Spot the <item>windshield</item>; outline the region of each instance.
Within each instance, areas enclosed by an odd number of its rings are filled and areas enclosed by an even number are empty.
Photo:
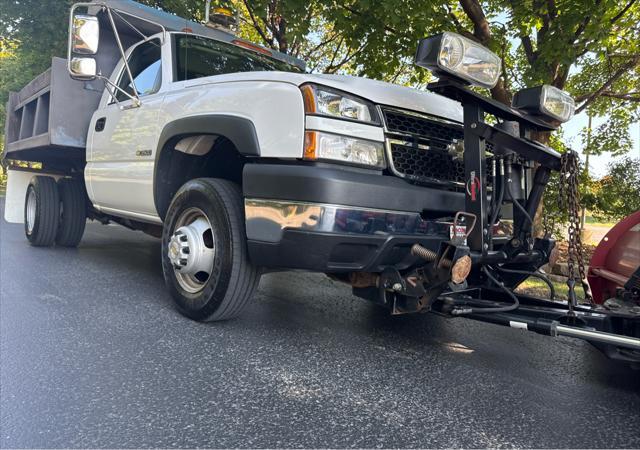
[[[231,44],[199,36],[182,34],[175,34],[176,62],[175,81],[180,81],[209,76],[229,73],[263,71],[271,71],[302,72],[298,67],[289,64]]]

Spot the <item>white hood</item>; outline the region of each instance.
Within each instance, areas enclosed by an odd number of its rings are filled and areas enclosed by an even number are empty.
[[[462,123],[463,118],[461,105],[457,102],[433,93],[375,80],[364,78],[339,75],[309,74],[273,71],[275,72],[246,72],[220,75],[195,79],[187,82],[189,86],[238,81],[274,81],[291,83],[299,86],[305,83],[313,83],[330,87],[358,96],[378,104],[400,108],[437,116]]]
[[[306,81],[331,87],[359,96],[378,104],[420,112],[445,118],[462,123],[463,119],[462,108],[459,103],[437,94],[394,84],[365,78],[337,75],[317,74],[319,75],[305,74]]]

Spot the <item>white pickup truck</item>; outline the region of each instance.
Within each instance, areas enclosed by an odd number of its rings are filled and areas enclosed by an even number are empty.
[[[9,98],[5,159],[42,163],[37,171],[11,165],[6,206],[7,220],[24,221],[27,239],[34,246],[78,246],[87,219],[116,223],[162,237],[162,264],[166,283],[181,312],[196,320],[220,320],[236,316],[250,300],[264,271],[298,269],[322,272],[352,285],[356,294],[390,307],[396,313],[426,310],[447,283],[465,286],[472,267],[490,257],[495,264],[519,257],[532,271],[547,261],[549,246],[535,250],[526,221],[517,222],[514,234],[506,234],[493,224],[511,214],[499,179],[507,165],[510,200],[517,200],[534,212],[540,198],[530,194],[537,181],[531,182],[531,159],[504,156],[488,142],[478,170],[465,170],[463,138],[463,109],[459,102],[438,94],[361,78],[305,73],[303,62],[237,38],[232,34],[183,19],[127,0],[109,0],[75,5],[71,13],[68,61],[54,58],[51,69]],[[497,80],[501,62],[491,52],[454,34],[445,34],[440,44],[452,51],[448,61],[469,52],[475,63],[459,62],[471,80],[485,86]],[[480,258],[472,255],[462,239],[447,249],[442,246],[454,236],[469,234],[471,250],[480,250]],[[475,214],[462,213],[470,200],[481,207]],[[541,154],[555,165],[558,155],[548,149]],[[439,263],[433,273],[422,269],[425,261]],[[512,287],[527,276],[504,277]],[[477,217],[485,223],[471,234]],[[423,44],[419,52],[429,53],[430,46]]]
[[[400,314],[431,311],[451,317],[459,316],[553,336],[564,335],[590,340],[612,359],[640,365],[640,323],[638,289],[630,280],[611,303],[580,305],[575,295],[576,275],[568,277],[569,301],[564,304],[513,292],[515,287],[532,275],[548,283],[553,300],[553,285],[538,269],[548,261],[555,241],[532,234],[536,213],[552,171],[558,171],[566,194],[577,192],[577,156],[573,151],[562,155],[531,138],[534,132],[551,131],[573,115],[574,102],[567,93],[545,85],[517,91],[511,106],[501,104],[467,87],[494,87],[501,72],[501,59],[478,43],[449,32],[420,40],[414,63],[433,71],[440,79],[425,92],[366,79],[305,73],[303,62],[240,39],[228,33],[125,0],[106,0],[72,6],[68,60],[54,58],[52,68],[9,97],[4,158],[10,167],[5,212],[7,221],[23,222],[27,238],[33,246],[78,246],[88,219],[118,223],[162,238],[162,267],[167,286],[180,312],[196,320],[224,320],[239,314],[251,298],[264,271],[296,269],[321,272],[351,285],[354,294]],[[579,229],[569,241],[575,266],[580,266]],[[564,199],[575,227],[579,212],[576,196]]]
[[[330,273],[377,272],[390,263],[404,270],[417,260],[408,253],[407,237],[430,248],[450,232],[447,226],[437,224],[464,206],[463,194],[455,191],[462,181],[462,164],[451,151],[461,134],[462,109],[458,103],[438,95],[367,79],[305,73],[303,62],[247,42],[225,33],[124,0],[95,3],[81,14],[77,5],[72,12],[69,62],[55,58],[51,69],[9,100],[5,159],[42,162],[42,173],[10,171],[6,217],[21,220],[24,212],[26,236],[33,246],[77,246],[82,236],[86,218],[113,222],[162,236],[163,267],[167,285],[182,312],[198,320],[226,319],[237,314],[251,298],[263,269],[305,269]],[[430,167],[418,158],[408,136],[420,136],[420,147],[439,145],[434,157],[442,165]],[[410,178],[438,181],[445,189],[409,183]],[[120,57],[119,46],[126,47],[126,61]]]

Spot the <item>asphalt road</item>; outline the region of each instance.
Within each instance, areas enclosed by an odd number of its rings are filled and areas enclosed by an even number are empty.
[[[350,295],[349,289],[320,275],[284,273],[264,276],[255,302],[240,319],[224,323],[202,324],[185,319],[174,310],[162,282],[158,240],[114,226],[89,225],[79,249],[31,248],[23,237],[22,226],[0,222],[0,446],[9,447],[519,447],[640,447],[640,373],[613,365],[585,342],[551,338],[461,319],[449,320],[431,315],[395,317]]]

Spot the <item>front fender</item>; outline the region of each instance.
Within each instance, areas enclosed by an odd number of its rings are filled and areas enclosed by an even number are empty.
[[[162,151],[170,140],[175,137],[202,134],[213,134],[223,136],[230,140],[241,154],[249,156],[260,156],[260,146],[254,125],[249,119],[238,116],[222,114],[203,114],[180,118],[170,122],[165,125],[159,137],[156,155],[156,165]]]

